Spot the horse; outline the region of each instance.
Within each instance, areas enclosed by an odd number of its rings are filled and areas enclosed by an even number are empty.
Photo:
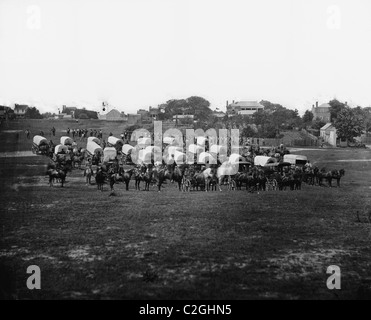
[[[149,191],[149,187],[151,182],[152,182],[153,173],[153,169],[152,166],[148,166],[146,171],[143,176],[142,179],[145,183],[145,186],[144,191]]]
[[[178,183],[179,192],[180,191],[182,190],[182,186],[183,178],[185,170],[187,167],[187,165],[183,165],[181,166],[175,166],[172,173],[172,181],[174,181]]]
[[[336,180],[337,182],[337,187],[340,187],[340,182],[341,178],[345,175],[345,170],[343,169],[339,169],[341,170],[333,170],[332,173],[332,178]]]
[[[79,155],[75,154],[72,157],[72,164],[74,168],[76,168],[80,169],[81,167],[82,161],[84,160],[84,156],[83,155]]]
[[[46,174],[49,175],[49,184],[51,188],[53,185],[54,180],[59,180],[62,188],[64,185],[68,169],[66,168],[59,169],[55,168],[53,169],[51,168],[47,170]]]
[[[229,175],[227,179],[227,183],[228,191],[236,190],[236,182],[233,177],[234,176]]]
[[[127,192],[129,189],[129,184],[132,176],[134,172],[134,169],[129,169],[131,170],[126,171],[121,168],[119,169],[122,169],[121,173],[122,181],[125,183]]]
[[[84,177],[86,177],[86,185],[90,185],[91,183],[91,179],[92,175],[94,178],[94,173],[92,169],[91,165],[90,165],[86,167],[84,171]]]
[[[158,182],[158,193],[159,191],[160,193],[162,184],[167,180],[172,180],[173,176],[173,173],[170,166],[166,166],[162,165],[162,166],[157,167],[153,170],[154,172],[154,177]]]
[[[241,190],[244,183],[246,184],[246,190],[252,192],[257,189],[257,179],[254,178],[253,174],[250,174],[246,172],[247,173],[240,173],[236,174],[235,181],[236,179],[236,186],[238,190]]]
[[[139,166],[135,167],[133,172],[135,181],[135,190],[140,190],[140,183],[143,178],[144,172],[143,167],[145,170],[145,166]]]
[[[95,182],[96,180],[98,190],[99,190],[103,191],[103,187],[105,180],[106,176],[102,169],[98,169],[95,175]]]

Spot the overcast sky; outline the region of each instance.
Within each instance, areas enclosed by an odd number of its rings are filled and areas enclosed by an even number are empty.
[[[195,94],[210,100],[212,109],[225,109],[226,100],[267,100],[280,103],[289,108],[298,108],[301,114],[316,101],[327,102],[334,97],[354,105],[371,106],[371,0],[253,0],[126,0],[122,1],[66,0],[0,0],[0,104],[25,103],[35,104],[43,111],[57,112],[57,107],[64,104],[89,107],[98,111],[102,101],[107,100],[112,108],[131,113],[140,108],[157,105],[171,99],[185,98]]]

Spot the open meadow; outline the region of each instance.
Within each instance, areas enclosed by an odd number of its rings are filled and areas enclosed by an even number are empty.
[[[2,298],[27,299],[371,299],[371,293],[371,159],[371,149],[293,149],[292,153],[306,155],[314,165],[331,169],[346,169],[340,188],[303,185],[302,191],[272,191],[251,193],[244,191],[227,191],[223,185],[223,192],[179,192],[174,184],[168,182],[160,194],[154,186],[148,191],[134,191],[134,180],[127,192],[122,183],[115,186],[115,196],[110,196],[108,184],[103,192],[97,190],[96,185],[86,186],[82,171],[77,169],[68,175],[64,189],[58,184],[50,188],[45,174],[48,158],[41,156],[14,156],[13,152],[30,151],[32,140],[25,139],[24,130],[29,127],[33,135],[42,129],[55,143],[67,128],[102,128],[106,139],[110,131],[117,136],[125,129],[121,124],[99,121],[87,121],[79,124],[44,120],[40,121],[20,121],[0,126],[0,277]],[[25,284],[29,275],[25,272],[31,264],[41,268],[41,290],[29,290]],[[332,264],[341,268],[341,290],[328,290],[326,270]],[[57,130],[57,137],[51,137],[49,130],[53,125]],[[84,142],[76,141],[83,147]]]

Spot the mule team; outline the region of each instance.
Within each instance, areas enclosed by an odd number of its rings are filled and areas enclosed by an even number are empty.
[[[293,166],[289,167],[285,167],[277,170],[256,166],[251,168],[244,166],[234,175],[225,175],[218,165],[211,165],[207,166],[198,164],[186,165],[177,165],[174,163],[170,165],[163,164],[157,165],[137,165],[130,169],[126,170],[116,162],[110,166],[103,165],[98,167],[95,172],[89,164],[84,171],[87,185],[91,184],[91,178],[94,177],[99,190],[103,190],[104,183],[108,182],[112,192],[114,189],[114,185],[120,182],[124,183],[126,190],[129,190],[129,185],[131,180],[135,181],[135,190],[141,190],[141,183],[144,182],[144,190],[149,191],[150,187],[156,185],[159,192],[167,182],[175,183],[180,191],[188,192],[197,190],[210,191],[217,190],[222,191],[221,185],[226,185],[228,190],[240,190],[245,189],[250,192],[276,190],[301,190],[302,183],[306,183],[309,185],[328,186],[332,188],[334,179],[340,188],[340,180],[345,174],[344,169],[327,171],[324,167],[321,170],[317,167],[298,167]]]

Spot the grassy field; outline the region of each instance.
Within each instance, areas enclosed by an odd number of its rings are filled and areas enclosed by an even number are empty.
[[[244,191],[202,192],[181,193],[169,182],[160,194],[153,188],[149,192],[133,190],[133,181],[126,192],[122,183],[116,187],[116,196],[109,196],[108,185],[105,192],[97,191],[96,185],[86,186],[81,171],[76,170],[68,176],[65,188],[57,186],[50,188],[44,175],[47,159],[41,156],[9,158],[0,158],[0,222],[1,226],[0,263],[0,276],[3,297],[25,299],[301,299],[371,299],[371,252],[370,248],[371,224],[366,210],[371,210],[371,161],[348,161],[371,159],[371,150],[338,149],[294,151],[299,154],[305,154],[316,165],[330,169],[344,168],[346,172],[341,188],[316,187],[304,185],[302,191],[274,191],[251,194]],[[30,149],[30,142],[19,136],[15,145],[12,130],[21,130],[22,124],[14,123],[0,133],[2,144],[0,152]],[[331,291],[326,288],[327,268],[330,264],[341,267],[341,290]],[[28,290],[26,286],[27,276],[26,270],[29,265],[38,265],[41,270],[41,290]],[[31,124],[38,130],[52,127],[45,121]]]

